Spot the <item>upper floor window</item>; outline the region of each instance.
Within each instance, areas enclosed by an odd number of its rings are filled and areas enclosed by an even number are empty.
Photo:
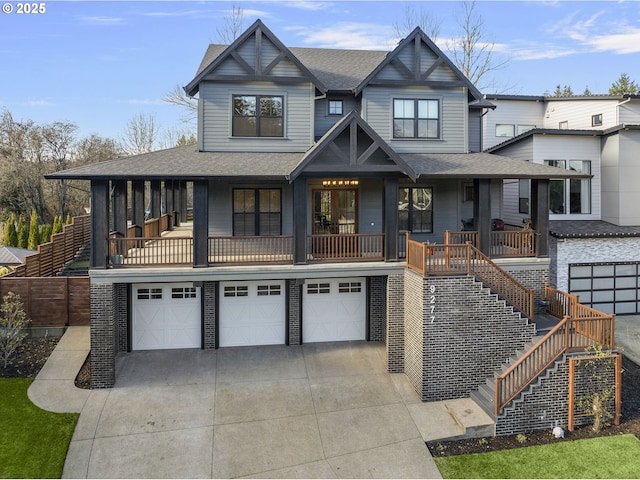
[[[284,100],[282,96],[240,95],[233,95],[233,112],[232,135],[240,137],[284,137]]]
[[[439,101],[426,99],[394,99],[393,108],[393,138],[440,138],[440,133],[439,128],[440,124],[439,117]]]
[[[516,128],[516,134],[519,135],[535,128],[536,128],[536,125],[522,125],[518,124]]]
[[[549,183],[549,209],[551,214],[587,214],[591,213],[591,178],[579,178],[577,179],[552,179]],[[545,160],[545,164],[586,174],[591,174],[591,161],[585,160]]]
[[[280,189],[233,189],[233,236],[276,236],[281,234],[281,193]]]
[[[592,126],[602,126],[603,124],[603,116],[602,114],[598,114],[596,115],[592,115],[591,119],[592,121]]]
[[[329,100],[328,103],[328,114],[331,115],[343,115],[343,100]]]
[[[515,130],[515,126],[512,124],[496,124],[496,131],[495,136],[498,137],[513,137],[514,135]]]
[[[433,189],[429,187],[414,188],[400,188],[399,195],[399,230],[404,231],[427,233],[433,233]]]

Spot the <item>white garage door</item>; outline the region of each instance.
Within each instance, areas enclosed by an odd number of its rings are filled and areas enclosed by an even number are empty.
[[[132,304],[133,309],[132,322],[132,350],[141,350],[191,348],[201,348],[201,318],[200,289],[189,283],[177,284],[139,284],[133,285]]]
[[[366,340],[366,280],[362,278],[341,278],[339,279],[310,279],[305,282],[303,293],[303,342],[319,342],[357,340]]]
[[[285,344],[286,306],[285,281],[261,281],[259,282],[224,282],[220,283],[219,322],[219,347]]]

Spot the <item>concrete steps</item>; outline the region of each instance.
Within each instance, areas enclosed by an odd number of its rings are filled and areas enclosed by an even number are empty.
[[[435,402],[419,403],[406,405],[425,442],[441,440],[456,440],[468,438],[476,438],[494,436],[495,432],[495,423],[476,402],[469,398],[462,398]]]

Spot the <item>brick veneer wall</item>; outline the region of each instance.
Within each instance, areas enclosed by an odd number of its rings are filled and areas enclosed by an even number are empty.
[[[302,300],[301,296],[302,292],[301,286],[301,282],[297,280],[287,280],[288,296],[288,320],[289,335],[288,337],[289,345],[301,345],[301,322],[302,324],[301,311]]]
[[[405,371],[414,385],[420,373],[415,371],[416,355],[422,354],[422,388],[417,390],[423,401],[435,401],[469,396],[471,391],[484,382],[509,356],[533,339],[535,327],[493,294],[479,282],[468,276],[443,276],[422,278],[414,272],[407,270],[405,274],[405,349],[411,349],[405,355]],[[423,300],[422,319],[420,313],[419,299]],[[418,322],[422,322],[422,341],[420,337]]]
[[[551,366],[515,400],[505,408],[496,421],[496,435],[508,435],[536,430],[553,429],[556,425],[566,429],[568,424],[569,378],[569,358],[574,357],[582,357],[585,353],[576,353],[568,355],[564,355]],[[575,386],[576,396],[582,395],[590,390],[594,380],[586,372],[585,364],[576,366],[575,375]],[[601,375],[605,382],[611,385],[615,384],[615,372],[611,365],[603,362],[596,372]],[[574,417],[575,426],[593,423],[593,417]],[[614,412],[614,404],[612,399],[607,406],[609,412]]]
[[[411,270],[405,270],[404,289],[404,371],[408,377],[416,392],[422,397],[424,396],[424,358],[426,346],[424,340],[425,297],[423,276]]]
[[[128,284],[113,284],[114,300],[114,307],[115,323],[117,326],[117,352],[127,352],[129,341],[128,314],[129,304],[128,294],[129,288]]]
[[[202,283],[201,293],[203,300],[202,309],[203,307],[203,349],[211,349],[215,348],[216,342],[216,324],[217,282],[207,281]]]
[[[386,291],[387,277],[383,276],[378,276],[369,278],[369,341],[385,341],[386,335],[386,313],[387,309],[386,300]]]
[[[527,288],[533,289],[534,295],[534,313],[540,313],[539,301],[544,297],[545,286],[549,284],[549,270],[548,265],[538,267],[534,266],[527,266],[511,267],[507,265],[501,265],[501,268],[511,275],[516,280]]]
[[[640,249],[640,237],[629,237],[627,238],[574,238],[557,241],[555,256],[551,257],[557,271],[556,288],[569,292],[568,277],[570,264],[582,263],[638,261],[638,253]]]
[[[115,287],[111,284],[95,284],[90,285],[91,299],[91,324],[90,333],[91,355],[91,388],[109,388],[115,385],[115,352],[117,344],[116,340],[117,336],[114,307]]]
[[[387,313],[386,338],[387,368],[390,373],[404,373],[404,367],[404,285],[405,273],[390,275],[387,280],[386,303]]]

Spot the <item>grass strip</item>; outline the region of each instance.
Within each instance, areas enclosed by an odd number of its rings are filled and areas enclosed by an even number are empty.
[[[435,458],[435,462],[444,478],[534,478],[538,479],[549,478],[637,478],[640,473],[640,441],[633,434],[620,435],[562,442],[553,444],[484,453]]]
[[[54,413],[43,410],[34,405],[27,396],[27,390],[33,380],[28,378],[0,379],[0,478],[61,478],[66,455],[79,415],[75,413]]]

